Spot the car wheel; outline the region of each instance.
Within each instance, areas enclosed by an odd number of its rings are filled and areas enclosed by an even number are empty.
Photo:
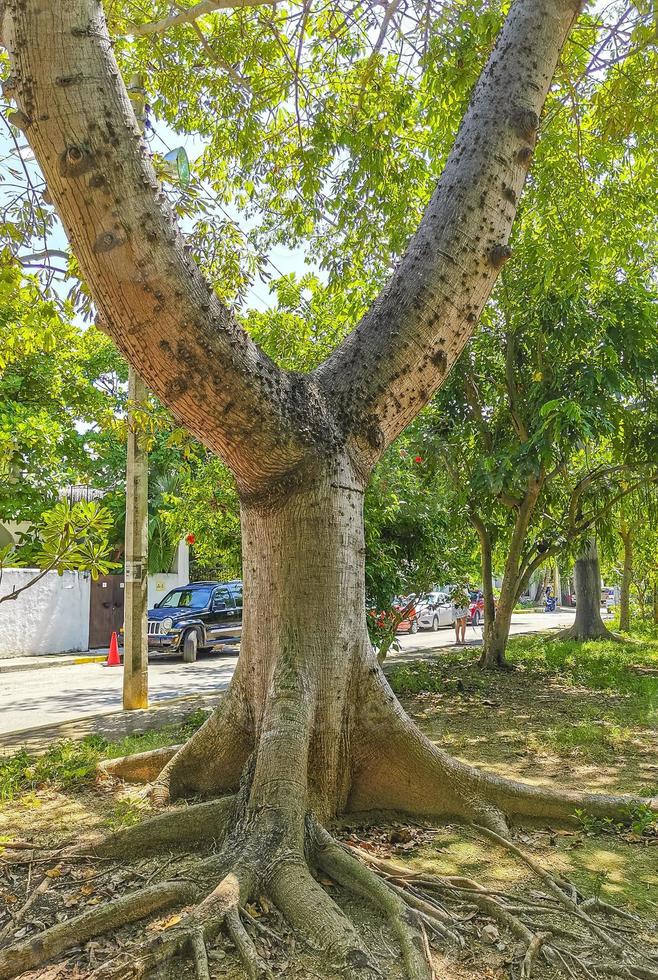
[[[437,632],[439,628],[439,620],[437,616],[434,616],[432,623],[432,631]]]
[[[185,634],[183,646],[183,661],[186,663],[192,663],[196,661],[198,648],[198,634],[193,630]]]
[[[481,615],[479,611],[476,611],[473,616],[472,619],[472,624],[475,628],[476,627],[480,625]]]
[[[413,620],[410,626],[409,630],[410,634],[415,634],[417,633],[419,628],[417,620]]]

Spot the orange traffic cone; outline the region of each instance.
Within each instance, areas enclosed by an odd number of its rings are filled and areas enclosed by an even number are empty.
[[[119,656],[117,632],[113,632],[111,638],[108,656],[105,666],[121,666],[121,661]]]

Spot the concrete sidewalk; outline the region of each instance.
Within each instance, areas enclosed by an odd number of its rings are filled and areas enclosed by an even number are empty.
[[[180,723],[193,712],[199,710],[212,710],[218,703],[224,692],[218,691],[212,694],[192,695],[157,703],[145,710],[127,711],[113,709],[101,714],[87,715],[63,722],[3,734],[0,738],[0,760],[24,749],[31,754],[41,754],[58,742],[69,739],[78,740],[90,735],[98,735],[110,741],[116,741],[130,734],[140,734],[150,730]]]

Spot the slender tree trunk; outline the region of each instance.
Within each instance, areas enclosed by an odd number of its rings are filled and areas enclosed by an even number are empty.
[[[652,591],[652,597],[653,619],[654,624],[658,625],[658,580],[654,580]]]
[[[490,619],[489,628],[483,632],[483,647],[479,665],[484,669],[510,669],[505,657],[513,609],[527,580],[521,576],[521,560],[526,533],[541,490],[541,480],[532,478],[529,483],[525,496],[518,509],[504,569],[500,595],[494,617]]]
[[[514,593],[503,583],[495,614],[488,630],[483,631],[483,648],[480,660],[480,666],[485,669],[511,669],[505,657],[514,606],[516,601]]]
[[[559,633],[557,638],[581,640],[596,639],[610,639],[617,638],[606,628],[601,616],[601,578],[597,544],[594,536],[585,538],[575,564],[574,573],[576,597],[576,618],[573,626]]]
[[[491,540],[483,520],[472,508],[469,513],[471,521],[477,532],[480,544],[482,580],[483,585],[484,607],[483,634],[483,646],[487,647],[493,644],[493,632],[495,627],[496,613],[496,607],[494,594],[492,552]]]
[[[619,531],[623,543],[624,555],[620,600],[620,619],[619,626],[620,630],[628,632],[630,627],[630,590],[632,578],[633,562],[633,540],[632,531],[630,527],[623,523]]]
[[[560,606],[562,601],[561,586],[561,579],[559,566],[557,560],[556,561],[553,570],[553,589],[556,600],[556,604]]]

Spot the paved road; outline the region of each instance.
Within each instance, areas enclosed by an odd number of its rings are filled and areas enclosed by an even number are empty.
[[[526,613],[514,614],[510,631],[512,635],[518,634],[539,632],[571,625],[575,617],[575,610],[569,611],[563,610],[552,614],[538,613]],[[454,628],[445,627],[435,633],[428,631],[422,631],[414,636],[403,634],[399,636],[403,653],[410,648],[430,649],[453,645],[455,641]],[[480,646],[482,641],[482,627],[467,626],[466,633],[467,646]]]
[[[33,670],[18,670],[0,674],[0,744],[4,733],[70,720],[83,716],[99,714],[121,708],[122,668],[105,668],[98,662]],[[236,654],[205,655],[194,664],[184,664],[179,660],[168,659],[152,660],[149,667],[150,699],[152,703],[188,695],[203,695],[227,688],[236,662]],[[553,627],[568,625],[573,621],[573,612],[550,614],[522,614],[514,617],[512,633],[537,632]],[[400,636],[403,657],[415,649],[430,650],[454,643],[454,630],[442,629],[436,633],[421,632],[414,636]],[[468,645],[480,643],[481,629],[467,628]]]

